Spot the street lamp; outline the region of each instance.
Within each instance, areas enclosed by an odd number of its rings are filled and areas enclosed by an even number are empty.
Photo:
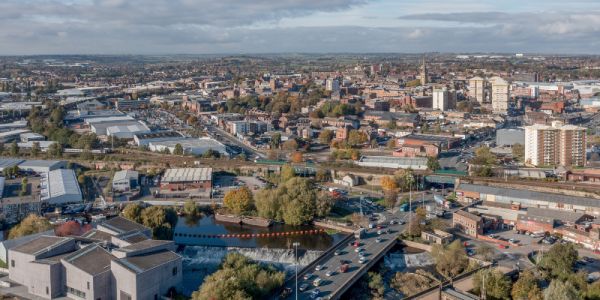
[[[295,296],[296,300],[298,299],[298,260],[297,251],[300,244],[299,242],[295,242],[292,244],[295,250],[295,291]]]

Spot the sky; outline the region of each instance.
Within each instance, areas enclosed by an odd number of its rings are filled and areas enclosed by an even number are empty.
[[[263,53],[410,53],[433,52],[473,53],[489,52],[507,53],[600,54],[600,0],[339,0],[60,0],[0,0],[0,55],[59,54],[240,54]]]

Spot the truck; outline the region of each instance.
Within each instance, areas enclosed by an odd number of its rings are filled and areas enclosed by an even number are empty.
[[[348,270],[349,266],[349,264],[345,263],[341,265],[339,271],[340,273],[344,273]]]
[[[354,233],[355,238],[358,239],[364,238],[364,237],[366,234],[366,230],[365,228],[361,228],[357,230]]]

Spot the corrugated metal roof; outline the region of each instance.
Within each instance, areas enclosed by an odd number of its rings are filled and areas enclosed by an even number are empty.
[[[203,181],[212,180],[212,168],[177,168],[175,169],[168,169],[162,179],[163,182],[182,182]]]

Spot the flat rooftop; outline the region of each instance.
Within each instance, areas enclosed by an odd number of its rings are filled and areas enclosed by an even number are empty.
[[[99,274],[108,270],[110,270],[110,263],[114,258],[111,254],[100,246],[96,244],[92,244],[79,250],[72,253],[64,257],[63,256],[63,260],[71,264],[81,270],[87,273],[92,275]]]
[[[72,240],[72,238],[65,237],[47,236],[40,236],[38,238],[16,247],[11,250],[32,255],[36,255],[44,251],[53,249],[54,248]]]
[[[135,231],[141,231],[148,230],[148,228],[142,225],[122,217],[118,216],[101,223],[99,226],[105,227],[116,232],[121,233],[125,233]]]
[[[175,260],[180,259],[179,255],[171,251],[167,250],[162,250],[162,251],[123,258],[115,260],[120,264],[132,271],[139,274],[159,266]]]

